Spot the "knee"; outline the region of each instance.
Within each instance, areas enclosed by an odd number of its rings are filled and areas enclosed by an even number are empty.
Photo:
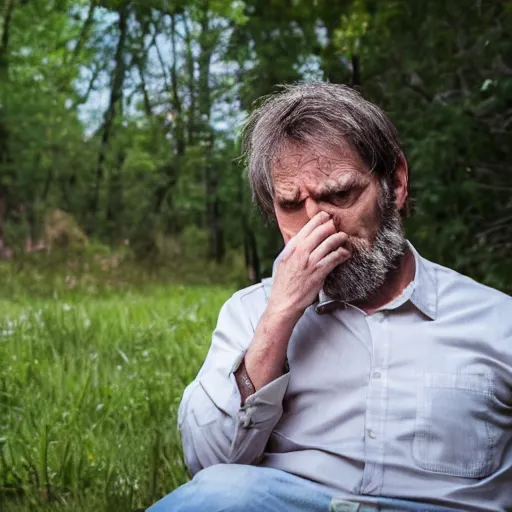
[[[201,471],[195,476],[193,481],[197,491],[205,496],[211,503],[215,503],[219,508],[219,510],[238,510],[250,511],[255,497],[268,489],[268,483],[266,477],[266,468],[254,466],[235,464],[219,464],[207,468]]]
[[[199,511],[200,504],[197,501],[198,496],[194,489],[192,482],[188,482],[173,491],[151,506],[146,512],[191,512]]]
[[[238,511],[242,510],[250,512],[254,503],[253,496],[255,489],[266,487],[264,473],[266,468],[260,468],[253,466],[230,464],[218,464],[205,469],[196,474],[193,480],[177,489],[151,507],[147,512],[198,512],[206,510],[213,512],[222,511]]]
[[[180,499],[179,495],[181,490],[189,484],[185,484],[161,499],[148,508],[145,512],[169,512],[177,510],[177,506]]]
[[[266,479],[265,475],[268,469],[262,467],[239,464],[217,464],[204,469],[195,475],[193,482],[205,487],[213,486],[217,488],[225,488],[230,490],[236,488],[243,492],[248,489],[253,489],[259,485],[263,484]]]

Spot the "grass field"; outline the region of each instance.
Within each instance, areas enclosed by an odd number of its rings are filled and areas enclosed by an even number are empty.
[[[176,426],[177,408],[183,389],[195,376],[206,353],[220,307],[233,291],[223,286],[195,287],[155,285],[136,291],[113,292],[93,296],[76,292],[68,297],[52,298],[20,298],[1,301],[0,330],[0,509],[5,512],[50,511],[118,512],[143,510],[155,500],[187,480]]]

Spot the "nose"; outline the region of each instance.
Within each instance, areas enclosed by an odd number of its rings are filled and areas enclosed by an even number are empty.
[[[316,214],[320,212],[321,210],[318,203],[313,199],[309,197],[305,199],[305,208],[307,215],[309,219],[313,218]]]

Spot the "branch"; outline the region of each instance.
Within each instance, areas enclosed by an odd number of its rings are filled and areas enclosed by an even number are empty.
[[[409,77],[406,75],[403,76],[403,81],[405,85],[418,94],[431,104],[433,100],[432,95],[427,92],[423,86],[423,81],[415,71]]]
[[[189,145],[194,143],[196,126],[196,86],[194,74],[194,61],[192,49],[192,36],[188,18],[184,13],[182,19],[185,32],[185,58],[187,74],[187,84],[189,91],[189,103],[187,125],[187,137]]]
[[[174,107],[179,115],[181,115],[182,108],[180,99],[178,91],[177,64],[176,34],[175,27],[176,23],[173,15],[171,18],[171,38],[172,56],[173,60],[171,68],[171,83],[173,98],[173,103]]]
[[[140,60],[136,60],[136,66],[140,76],[142,93],[143,94],[144,108],[146,115],[149,119],[152,115],[152,108],[150,100],[148,95],[146,83],[144,75],[144,71]]]
[[[94,88],[95,81],[96,81],[101,71],[101,70],[100,66],[96,66],[94,70],[91,78],[89,82],[88,87],[85,94],[74,102],[70,110],[74,110],[77,106],[85,103],[88,99],[90,94]]]
[[[2,29],[2,39],[0,49],[0,70],[4,69],[5,72],[8,67],[8,50],[10,30],[10,25],[15,7],[15,0],[10,0],[7,6],[6,12]]]
[[[477,237],[485,237],[489,235],[500,231],[504,229],[506,229],[511,226],[505,223],[501,224],[492,226],[482,231],[477,234]]]
[[[155,47],[158,59],[161,66],[164,79],[164,83],[168,92],[170,88],[169,83],[169,82],[164,61],[157,42],[156,39],[157,33],[155,27],[155,34],[152,41],[153,46]]]
[[[97,0],[91,0],[88,12],[87,17],[81,29],[77,44],[73,52],[73,58],[76,59],[78,58],[84,45],[93,23],[94,11],[97,5]]]

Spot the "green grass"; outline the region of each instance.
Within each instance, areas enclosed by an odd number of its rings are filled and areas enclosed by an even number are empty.
[[[220,307],[233,290],[226,287],[194,287],[153,285],[134,290],[95,295],[75,291],[52,298],[29,298],[21,293],[15,300],[0,300],[0,510],[5,511],[66,511],[109,512],[142,510],[187,479],[176,425],[178,404],[184,388],[195,376],[205,356]]]

